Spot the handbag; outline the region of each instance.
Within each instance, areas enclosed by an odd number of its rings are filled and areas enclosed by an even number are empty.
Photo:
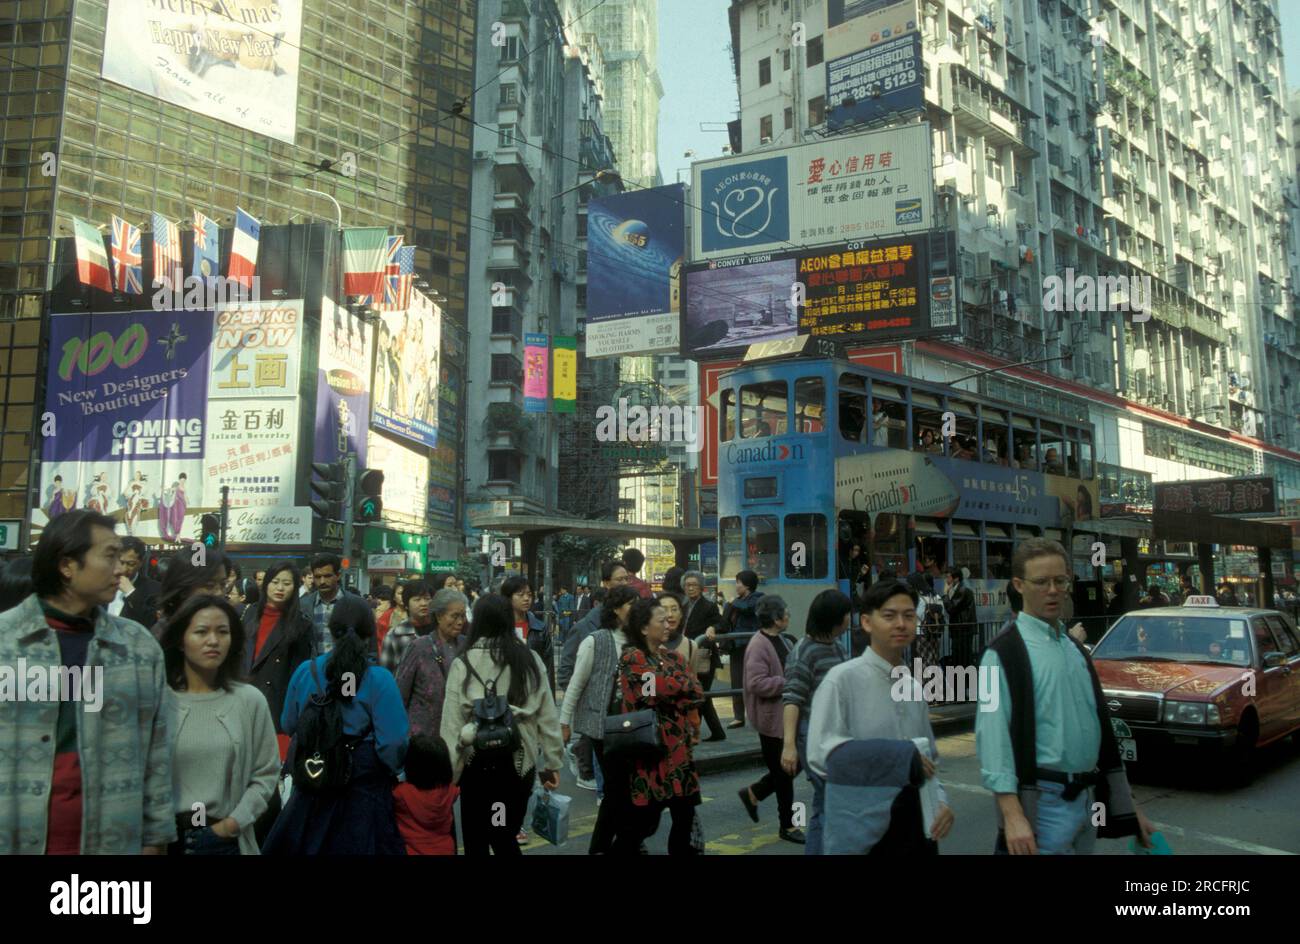
[[[603,752],[607,755],[619,757],[655,758],[662,752],[663,744],[657,713],[653,708],[607,716],[604,722]]]
[[[697,676],[710,674],[713,670],[713,648],[696,642],[691,662],[691,668]]]
[[[534,789],[534,801],[531,818],[533,832],[553,845],[562,846],[567,842],[569,829],[571,797],[558,794],[547,790],[539,784]]]

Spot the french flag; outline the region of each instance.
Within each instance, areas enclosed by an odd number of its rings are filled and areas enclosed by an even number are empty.
[[[260,234],[260,222],[238,207],[227,276],[247,288],[252,288],[257,257]]]
[[[93,224],[73,216],[78,277],[81,284],[97,288],[109,293],[113,292],[108,262],[101,233]]]

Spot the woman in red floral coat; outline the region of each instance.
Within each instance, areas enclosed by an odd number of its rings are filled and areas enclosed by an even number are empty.
[[[613,854],[636,854],[642,842],[656,833],[663,810],[668,808],[673,819],[667,847],[670,855],[693,854],[692,833],[696,807],[701,800],[699,779],[692,758],[692,746],[699,741],[698,709],[703,699],[703,687],[679,654],[663,649],[669,634],[665,611],[656,600],[640,600],[633,604],[625,630],[630,645],[624,649],[617,670],[622,713],[655,709],[664,749],[658,760],[637,760],[632,766],[630,824],[618,832]]]

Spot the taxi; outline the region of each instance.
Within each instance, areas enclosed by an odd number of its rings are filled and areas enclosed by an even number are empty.
[[[1300,636],[1288,617],[1273,609],[1219,606],[1211,596],[1189,596],[1183,605],[1137,610],[1118,619],[1091,652],[1123,760],[1138,763],[1170,748],[1224,751],[1247,768],[1256,748],[1300,731]]]

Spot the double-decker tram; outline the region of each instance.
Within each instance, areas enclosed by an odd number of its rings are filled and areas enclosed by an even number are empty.
[[[983,643],[1007,613],[1005,592],[1014,544],[1029,536],[1048,536],[1073,549],[1075,576],[1091,576],[1092,523],[1098,506],[1092,425],[1025,409],[941,384],[910,379],[825,356],[772,360],[768,353],[802,346],[802,338],[752,346],[744,364],[722,376],[719,385],[719,575],[724,584],[745,568],[759,573],[764,591],[778,593],[791,605],[793,629],[800,627],[813,596],[832,585],[847,593],[864,568],[907,574],[921,569],[934,576],[951,566],[963,569],[976,598]]]

